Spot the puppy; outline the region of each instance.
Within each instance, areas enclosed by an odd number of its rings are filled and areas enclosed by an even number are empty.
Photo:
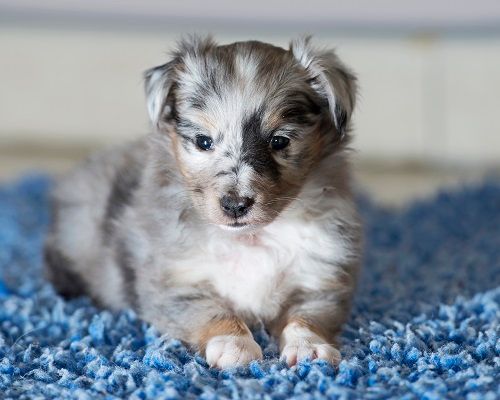
[[[91,156],[82,166],[57,183],[53,195],[53,222],[45,247],[46,270],[55,287],[65,296],[90,295],[98,304],[115,309],[130,307],[162,332],[181,339],[203,354],[210,365],[222,368],[245,364],[263,356],[249,329],[261,322],[280,341],[281,357],[291,366],[304,359],[324,359],[336,365],[340,359],[336,338],[348,313],[360,259],[360,226],[351,194],[348,158],[349,127],[356,94],[355,78],[331,50],[316,50],[307,38],[291,42],[289,50],[255,41],[218,45],[212,39],[195,37],[181,41],[170,62],[145,72],[145,89],[153,133],[135,142]]]

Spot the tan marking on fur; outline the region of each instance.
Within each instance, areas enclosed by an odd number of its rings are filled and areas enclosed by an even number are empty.
[[[313,132],[314,140],[309,141],[309,149],[308,153],[309,157],[308,163],[310,164],[308,168],[312,168],[317,162],[321,160],[326,148],[328,145],[330,140],[326,141],[328,133],[322,133],[318,131]]]
[[[266,128],[271,131],[276,129],[282,125],[283,123],[282,113],[278,112],[272,111],[274,112],[268,113],[264,119],[265,120]]]
[[[208,134],[216,130],[217,125],[216,122],[205,113],[201,112],[196,114],[196,123],[200,126],[205,130],[206,130]]]
[[[333,276],[329,279],[325,280],[322,285],[322,288],[334,291],[339,294],[339,298],[343,293],[349,293],[352,291],[355,284],[355,280],[353,276],[347,272],[340,270]]]
[[[172,146],[174,151],[174,155],[176,160],[176,163],[182,175],[187,179],[188,179],[190,175],[185,166],[181,161],[180,159],[179,152],[179,145],[180,147],[179,139],[178,135],[175,132],[171,131],[169,133],[172,142]]]
[[[243,321],[236,317],[224,317],[222,318],[214,319],[197,332],[194,334],[197,337],[196,341],[201,352],[204,354],[208,341],[215,336],[227,335],[242,336],[251,334],[249,329]]]
[[[327,342],[329,342],[329,339],[332,335],[324,331],[320,326],[309,320],[305,317],[297,316],[291,316],[288,320],[285,326],[292,324],[296,324],[300,326],[308,329],[312,332],[324,339]]]

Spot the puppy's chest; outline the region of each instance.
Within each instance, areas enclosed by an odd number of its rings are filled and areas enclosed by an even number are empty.
[[[207,273],[211,283],[219,295],[229,300],[235,309],[252,313],[256,316],[265,319],[273,319],[279,312],[282,304],[297,285],[297,272],[295,266],[296,255],[288,254],[281,255],[276,251],[268,247],[256,245],[248,246],[234,246],[232,252],[223,252],[214,264]]]
[[[329,281],[333,272],[332,265],[345,250],[341,246],[331,246],[337,241],[323,231],[322,225],[291,222],[273,226],[251,238],[238,238],[214,234],[196,238],[193,242],[191,250],[184,248],[181,254],[171,254],[168,271],[168,281],[172,284],[183,286],[203,287],[208,284],[217,294],[228,301],[235,310],[263,320],[271,320],[278,317],[284,305],[289,299],[290,295],[298,290],[319,290],[325,282]]]
[[[237,310],[250,313],[259,318],[270,320],[278,316],[282,307],[292,292],[305,286],[309,287],[316,287],[322,279],[322,270],[312,263],[311,254],[317,253],[311,244],[312,232],[304,229],[287,229],[284,235],[268,234],[251,238],[233,239],[218,246],[213,247],[210,255],[200,265],[199,277],[210,283],[219,295],[230,301],[232,306]]]

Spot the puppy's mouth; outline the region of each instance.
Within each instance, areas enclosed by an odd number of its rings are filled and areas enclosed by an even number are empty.
[[[228,224],[228,226],[234,228],[238,228],[243,227],[248,225],[247,223],[239,222],[236,222]]]
[[[245,230],[252,227],[252,225],[248,223],[235,221],[237,222],[233,222],[226,224],[220,224],[219,226],[223,229],[231,231],[240,231]]]
[[[243,222],[238,220],[234,220],[232,221],[218,224],[218,227],[225,231],[230,232],[237,234],[251,234],[255,233],[261,229],[265,225],[259,221],[254,221],[252,220]]]

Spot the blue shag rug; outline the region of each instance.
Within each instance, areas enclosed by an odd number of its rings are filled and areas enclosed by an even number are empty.
[[[237,398],[270,399],[364,398],[425,399],[459,398],[492,400],[500,397],[500,182],[491,182],[453,192],[443,192],[431,200],[417,203],[402,211],[388,211],[362,199],[360,205],[366,224],[366,255],[364,271],[350,322],[346,325],[342,338],[344,359],[337,370],[323,361],[305,362],[290,370],[277,360],[277,346],[262,330],[254,334],[264,349],[265,360],[237,370],[221,371],[209,368],[202,358],[190,352],[177,340],[163,337],[151,326],[141,321],[130,311],[115,313],[95,308],[86,298],[65,302],[40,275],[42,243],[48,220],[47,195],[51,180],[39,176],[26,178],[0,188],[0,399],[112,399],[121,398],[144,399]]]

